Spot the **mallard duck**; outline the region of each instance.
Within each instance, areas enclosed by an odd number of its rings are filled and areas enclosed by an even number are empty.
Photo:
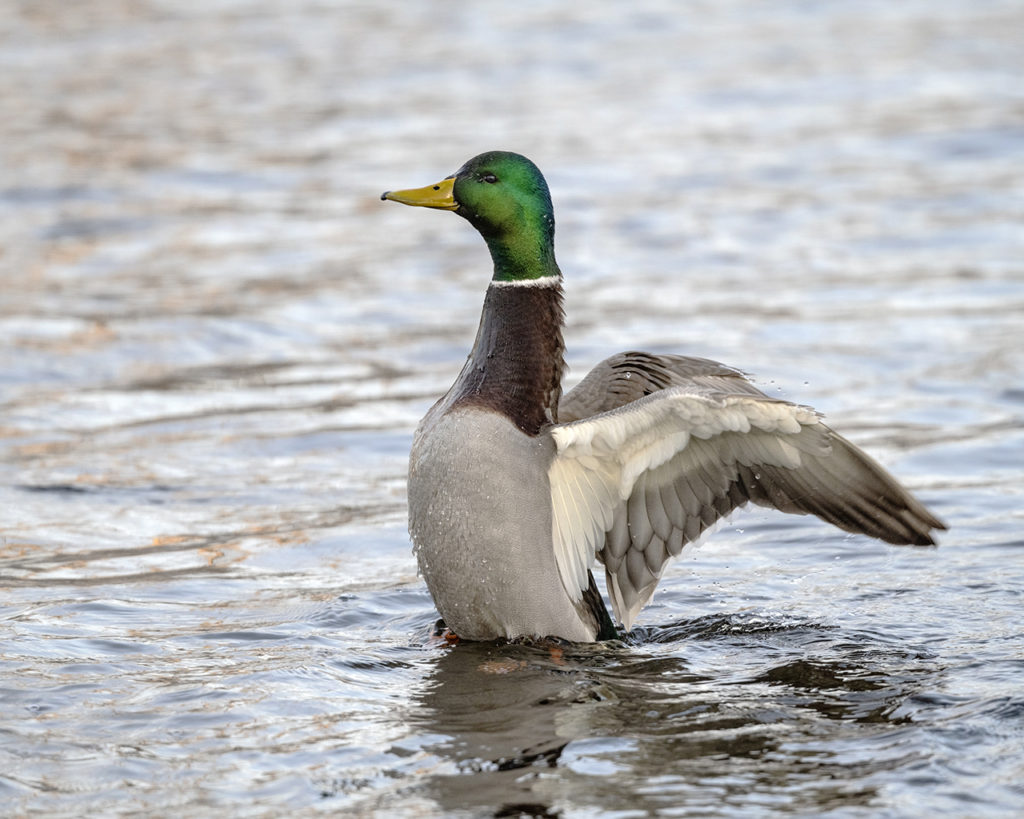
[[[563,397],[563,281],[554,255],[554,215],[548,187],[538,167],[523,155],[495,150],[472,158],[451,176],[423,188],[384,192],[381,199],[455,212],[482,234],[494,265],[474,345],[454,385],[425,415],[414,436],[408,475],[409,529],[422,576],[450,633],[467,640],[556,637],[581,642],[609,639],[618,635],[591,571],[596,560],[603,565],[615,621],[628,630],[652,595],[668,561],[716,521],[749,502],[791,513],[814,515],[848,532],[861,533],[895,544],[933,544],[932,530],[946,527],[872,458],[828,427],[813,409],[764,395],[737,369],[703,358],[624,352],[603,361]]]

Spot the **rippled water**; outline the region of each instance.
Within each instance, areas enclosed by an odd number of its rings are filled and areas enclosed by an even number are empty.
[[[647,815],[1014,816],[1024,810],[1024,541],[1021,537],[1024,434],[1024,10],[1018,2],[510,4],[266,2],[32,2],[0,9],[0,802],[4,814],[267,815],[340,811],[364,815]],[[437,614],[416,572],[405,529],[404,469],[414,423],[453,379],[471,342],[489,268],[483,244],[461,219],[377,202],[380,190],[428,183],[491,147],[523,151],[546,170],[556,203],[573,375],[627,347],[708,356],[751,370],[765,389],[813,405],[890,467],[952,526],[937,550],[895,548],[761,509],[741,513],[674,565],[626,642],[589,647],[442,645],[430,635]]]

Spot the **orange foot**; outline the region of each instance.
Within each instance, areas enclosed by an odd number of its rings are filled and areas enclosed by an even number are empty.
[[[447,627],[443,619],[438,619],[434,626],[430,636],[448,645],[454,645],[460,643],[460,638]]]

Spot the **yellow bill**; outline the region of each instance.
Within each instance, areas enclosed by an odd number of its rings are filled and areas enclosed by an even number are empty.
[[[418,206],[449,210],[456,210],[459,206],[454,197],[453,192],[455,177],[449,177],[436,184],[420,188],[386,192],[381,195],[381,200],[389,200],[412,206]]]

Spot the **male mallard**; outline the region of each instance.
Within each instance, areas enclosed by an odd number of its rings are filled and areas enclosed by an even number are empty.
[[[553,209],[546,181],[532,161],[515,153],[489,151],[470,160],[452,176],[424,188],[383,193],[382,200],[453,211],[468,220],[486,240],[494,265],[474,346],[453,387],[427,412],[416,433],[410,457],[408,486],[409,526],[421,573],[448,628],[464,640],[553,636],[575,641],[607,640],[616,634],[590,569],[596,557],[604,566],[614,614],[627,630],[653,593],[666,563],[714,522],[749,501],[793,513],[811,513],[849,532],[862,533],[896,544],[934,544],[929,530],[946,527],[874,460],[821,422],[814,410],[764,395],[738,371],[707,359],[628,352],[604,360],[560,401],[564,360],[561,272],[555,262]]]

